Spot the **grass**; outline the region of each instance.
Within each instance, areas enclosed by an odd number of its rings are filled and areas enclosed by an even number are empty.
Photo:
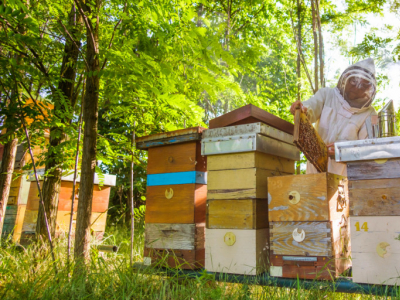
[[[43,245],[32,245],[23,250],[10,243],[4,243],[0,249],[0,299],[154,299],[186,299],[190,300],[207,299],[329,299],[390,299],[386,297],[378,297],[370,295],[363,295],[336,293],[322,289],[303,290],[299,281],[298,289],[218,282],[214,280],[213,276],[204,272],[203,276],[193,278],[183,275],[165,276],[158,270],[153,268],[139,269],[129,269],[129,252],[130,238],[128,230],[118,227],[109,228],[102,244],[119,245],[119,253],[100,253],[94,249],[91,253],[91,261],[87,268],[86,273],[68,274],[66,263],[66,245],[65,240],[57,241],[55,250],[59,274],[55,275],[51,258],[48,254],[48,248]],[[139,262],[143,260],[144,234],[143,226],[138,226],[135,233],[135,261]]]

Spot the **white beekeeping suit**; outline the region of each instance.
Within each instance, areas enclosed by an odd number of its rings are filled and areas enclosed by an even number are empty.
[[[315,127],[321,137],[326,144],[343,141],[367,139],[367,131],[365,121],[369,116],[377,114],[375,110],[371,105],[376,93],[375,65],[373,59],[369,58],[351,66],[344,71],[339,80],[337,87],[333,88],[321,88],[313,97],[302,103],[307,109],[307,114],[311,122],[315,123]],[[333,159],[329,157],[328,164],[328,172],[334,173],[340,175],[347,176],[347,171],[346,164],[337,162]],[[307,161],[307,174],[318,173],[314,166]],[[362,97],[355,98],[353,90],[362,89]]]

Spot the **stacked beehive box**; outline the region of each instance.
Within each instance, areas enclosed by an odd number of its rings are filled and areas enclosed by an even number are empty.
[[[180,267],[184,269],[192,269],[204,267],[204,235],[207,174],[206,169],[206,160],[201,155],[200,139],[204,128],[200,127],[186,129],[143,137],[137,139],[137,148],[148,150],[147,183],[146,214],[144,261],[145,264],[157,264],[164,261],[169,267]]]
[[[350,212],[352,254],[352,265],[353,281],[359,283],[400,285],[400,147],[400,137],[391,137],[357,141],[336,143],[336,161],[347,162],[347,170],[349,182]]]
[[[116,185],[116,176],[105,174],[101,180],[102,186],[99,185],[100,181],[96,173],[94,183],[91,222],[91,234],[101,241],[105,231],[109,199],[111,187]],[[60,237],[64,236],[68,233],[70,221],[72,200],[73,180],[73,175],[62,176],[60,192],[58,198],[58,207],[56,219],[56,237]],[[28,244],[35,234],[38,214],[40,208],[38,190],[34,175],[29,176],[30,185],[25,214],[22,227],[21,244]],[[76,193],[74,198],[73,235],[75,231],[76,219],[76,214],[78,206],[79,184],[80,178],[78,175],[76,187]],[[40,181],[41,187],[44,181]],[[42,169],[39,173],[43,174]]]
[[[291,135],[262,123],[256,123],[219,128],[207,130],[203,133],[202,148],[202,154],[207,156],[208,177],[206,239],[206,267],[207,271],[254,275],[262,273],[267,269],[269,248],[268,233],[268,196],[267,177],[294,173],[294,161],[299,159],[299,153],[293,144]]]
[[[271,257],[270,275],[278,277],[312,279],[333,279],[345,271],[350,265],[350,250],[348,220],[349,212],[347,185],[347,178],[338,175],[327,173],[300,175],[268,178],[269,196],[269,219],[270,223]]]

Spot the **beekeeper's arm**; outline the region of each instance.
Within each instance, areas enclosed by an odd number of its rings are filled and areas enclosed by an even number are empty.
[[[320,89],[319,89],[315,95],[314,95],[309,99],[303,102],[304,107],[308,108],[307,109],[307,115],[311,123],[315,123],[320,117],[324,106],[327,94],[327,90],[330,88],[322,88]]]

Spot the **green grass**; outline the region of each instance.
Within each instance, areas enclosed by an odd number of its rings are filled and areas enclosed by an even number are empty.
[[[109,229],[103,241],[104,244],[116,245],[120,247],[118,253],[100,253],[96,250],[91,251],[91,261],[87,268],[86,273],[68,274],[66,263],[66,240],[56,241],[55,250],[59,274],[55,276],[52,261],[46,246],[42,245],[32,245],[23,250],[17,248],[11,243],[4,243],[0,249],[0,299],[155,299],[270,299],[389,299],[389,298],[366,295],[347,294],[330,292],[322,289],[304,290],[299,282],[300,289],[293,289],[243,284],[234,284],[214,281],[213,276],[206,273],[202,276],[195,278],[181,275],[171,276],[162,275],[159,270],[151,268],[141,269],[129,269],[129,254],[130,236],[128,230],[114,227]],[[138,226],[135,233],[135,261],[139,262],[143,260],[143,247],[144,240],[143,227]]]

